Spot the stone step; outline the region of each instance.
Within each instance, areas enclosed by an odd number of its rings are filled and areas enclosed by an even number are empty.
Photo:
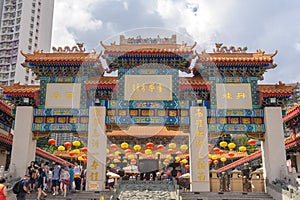
[[[205,192],[201,193],[187,192],[181,192],[180,195],[182,198],[182,200],[232,200],[230,199],[237,200],[271,200],[273,199],[269,194],[265,193],[239,193],[235,192],[217,193],[211,193]]]
[[[47,197],[41,199],[50,200],[63,200],[61,199],[68,200],[98,200],[101,198],[99,197],[104,197],[104,200],[108,200],[111,198],[112,192],[108,191],[100,192],[91,192],[82,191],[78,192],[69,192],[66,197],[63,197],[63,195],[53,195],[49,193],[48,192]],[[26,199],[29,200],[36,200],[37,198],[37,193],[31,193],[31,194],[26,196]],[[8,200],[14,200],[16,199],[14,194],[10,193],[9,196]]]

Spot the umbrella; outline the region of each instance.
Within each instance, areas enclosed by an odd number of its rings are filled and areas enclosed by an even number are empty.
[[[112,178],[119,178],[121,177],[117,174],[112,172],[107,172],[107,174],[106,175]]]
[[[184,178],[189,179],[190,177],[190,173],[185,173],[187,174],[184,174],[178,178]]]

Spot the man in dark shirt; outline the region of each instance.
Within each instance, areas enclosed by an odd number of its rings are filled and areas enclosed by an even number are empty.
[[[28,173],[27,176],[26,174],[22,180],[22,188],[20,192],[16,195],[17,199],[18,200],[26,200],[26,194],[29,194],[30,193],[29,188],[29,182],[30,176]]]

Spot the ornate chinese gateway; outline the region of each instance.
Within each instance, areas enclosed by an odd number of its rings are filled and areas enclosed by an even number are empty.
[[[164,153],[168,151],[172,155],[169,159],[175,159],[177,149],[182,151],[179,160],[184,157],[188,158],[191,177],[191,191],[210,191],[209,172],[210,167],[207,161],[212,150],[207,145],[216,138],[223,138],[227,135],[237,136],[241,134],[263,141],[263,159],[266,179],[275,180],[280,174],[280,164],[285,164],[285,156],[281,118],[281,107],[292,94],[295,86],[288,86],[281,82],[273,85],[258,84],[267,70],[276,68],[273,59],[277,52],[268,54],[261,50],[251,53],[246,52],[247,48],[236,47],[228,47],[218,44],[212,53],[204,51],[198,53],[194,49],[197,44],[176,43],[176,34],[169,38],[126,38],[120,35],[120,43],[105,44],[101,42],[104,52],[86,52],[81,43],[74,47],[55,48],[53,53],[37,51],[32,54],[22,53],[26,59],[22,66],[32,70],[40,81],[40,86],[31,86],[16,84],[12,86],[1,86],[9,99],[16,108],[15,135],[16,145],[20,134],[28,139],[28,146],[21,152],[28,151],[28,162],[35,155],[31,150],[32,139],[43,137],[52,133],[68,133],[88,139],[88,189],[93,190],[104,190],[105,170],[107,166],[113,167],[112,160],[117,159],[124,160],[131,148],[142,153],[136,159],[146,163],[157,156],[162,162],[158,161],[157,168],[161,167],[162,163],[172,167]],[[107,146],[115,145],[120,154],[116,157],[108,159],[106,155]],[[21,150],[13,147],[12,162],[19,162],[13,157]],[[269,155],[274,151],[278,153],[276,159]],[[102,67],[101,56],[108,67]],[[227,158],[234,148],[226,152]],[[185,72],[187,76],[178,76]],[[190,65],[195,58],[195,65]],[[169,145],[169,150],[162,150]],[[161,150],[153,146],[161,146]],[[18,172],[22,174],[21,168]]]

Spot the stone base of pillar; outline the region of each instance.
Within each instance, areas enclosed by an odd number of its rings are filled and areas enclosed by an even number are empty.
[[[209,181],[205,181],[207,182],[193,182],[191,183],[191,187],[190,187],[192,192],[206,192],[210,191],[210,185]]]

